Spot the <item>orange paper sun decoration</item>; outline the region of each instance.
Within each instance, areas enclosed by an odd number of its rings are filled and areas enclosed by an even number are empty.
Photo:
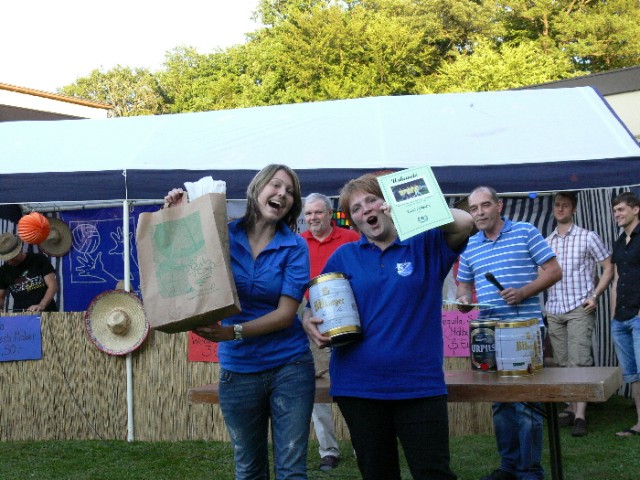
[[[50,227],[48,219],[40,213],[34,211],[20,218],[18,225],[18,235],[26,243],[37,245],[41,243],[47,239],[50,232]]]

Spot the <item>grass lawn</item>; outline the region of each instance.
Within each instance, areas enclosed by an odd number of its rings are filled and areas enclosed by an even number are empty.
[[[86,441],[0,442],[0,480],[23,480],[28,479],[51,480],[61,479],[68,480],[234,480],[234,469],[231,446],[227,443],[198,441],[182,442],[136,442],[95,440]],[[629,400],[616,396],[604,404],[591,404],[588,410],[589,436],[581,438],[571,438],[569,427],[561,430],[562,456],[565,480],[640,480],[640,437],[616,438],[614,432],[635,424],[635,410]],[[452,468],[461,480],[476,480],[496,468],[498,463],[494,437],[489,435],[451,438]],[[318,463],[317,443],[312,442],[309,449],[309,479],[360,479],[350,443],[342,442],[342,460],[338,468],[331,473],[324,473],[316,470]],[[548,449],[545,429],[544,465],[549,477]],[[403,471],[403,479],[412,479],[406,467]]]

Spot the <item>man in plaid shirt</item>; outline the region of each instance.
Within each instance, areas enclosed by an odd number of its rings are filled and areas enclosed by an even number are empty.
[[[558,226],[546,240],[556,254],[563,272],[563,278],[547,290],[548,298],[546,305],[549,338],[553,349],[554,361],[561,367],[574,367],[593,366],[592,343],[592,335],[595,327],[597,300],[608,287],[613,277],[613,266],[610,253],[599,236],[594,232],[579,227],[572,221],[577,207],[577,194],[573,192],[558,192],[554,198],[554,215]],[[573,425],[572,436],[579,437],[587,435],[586,412],[586,402],[574,402],[561,415],[558,423],[562,426]],[[602,266],[602,273],[596,285],[596,264]]]

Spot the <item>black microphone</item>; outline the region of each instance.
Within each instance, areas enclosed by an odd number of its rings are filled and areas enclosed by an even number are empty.
[[[486,274],[485,272],[485,278],[497,288],[498,288],[498,290],[502,291],[505,289],[491,272],[487,272]]]

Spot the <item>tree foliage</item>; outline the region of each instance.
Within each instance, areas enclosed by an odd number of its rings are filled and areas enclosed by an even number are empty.
[[[93,70],[88,77],[79,78],[74,84],[61,88],[60,93],[85,99],[109,104],[113,106],[112,115],[117,117],[155,114],[162,113],[165,101],[160,92],[157,77],[146,69],[125,67],[119,65],[104,73],[99,69]]]
[[[62,93],[112,103],[115,116],[185,112],[372,96],[507,89],[640,64],[640,2],[636,0],[505,0],[495,3],[478,0],[261,0],[255,14],[264,26],[248,35],[247,43],[203,55],[189,46],[180,46],[167,53],[162,69],[156,73],[119,66],[107,72],[93,71],[90,76],[62,89]]]
[[[475,47],[473,55],[462,55],[454,62],[444,64],[439,70],[438,74],[430,77],[422,93],[445,92],[490,91],[511,89],[550,81],[571,76],[571,65],[566,57],[545,55],[541,47],[534,42],[524,42],[518,45],[505,44],[498,48],[494,48],[485,44]]]

